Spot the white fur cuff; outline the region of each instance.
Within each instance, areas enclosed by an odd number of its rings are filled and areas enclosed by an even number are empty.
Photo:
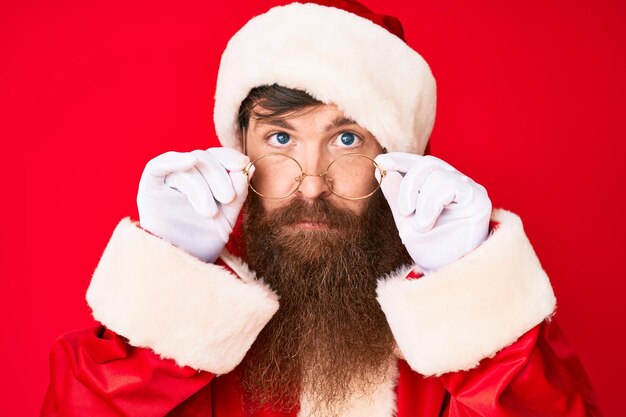
[[[512,213],[501,209],[492,211],[492,220],[499,222],[499,227],[482,245],[456,262],[416,280],[405,279],[407,272],[380,281],[377,290],[379,301],[402,353],[412,368],[423,375],[439,375],[447,372],[470,369],[476,366],[481,359],[492,356],[553,313],[556,302],[549,280],[524,232],[520,218]]]
[[[94,274],[87,293],[87,300],[93,311],[94,318],[112,330],[127,338],[132,346],[148,347],[161,356],[174,359],[179,365],[221,374],[229,372],[241,361],[258,334],[278,309],[277,296],[263,283],[246,276],[246,282],[219,266],[205,263],[166,242],[142,230],[126,218],[117,226]]]

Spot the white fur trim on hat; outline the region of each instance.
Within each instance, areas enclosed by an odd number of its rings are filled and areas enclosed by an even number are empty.
[[[523,334],[550,316],[555,310],[556,300],[548,278],[524,232],[520,218],[511,212],[499,209],[493,211],[492,220],[499,222],[499,226],[483,244],[456,262],[418,279],[406,279],[407,271],[379,282],[377,291],[379,302],[386,316],[397,343],[408,363],[414,370],[424,375],[438,375],[453,371],[466,370],[477,366],[480,360],[493,355],[516,340]]]
[[[223,54],[218,75],[215,100],[214,119],[218,137],[223,146],[239,147],[237,116],[240,105],[253,87],[278,84],[284,87],[303,90],[324,103],[337,105],[347,116],[372,133],[387,150],[423,154],[434,123],[436,108],[436,87],[434,78],[426,61],[399,38],[376,24],[355,14],[340,9],[313,4],[292,3],[286,6],[275,7],[266,13],[252,19],[231,38]]]
[[[201,261],[165,241],[142,230],[125,218],[116,228],[95,272],[87,293],[87,300],[93,311],[94,318],[112,330],[128,339],[131,345],[150,348],[159,355],[173,359],[181,366],[188,366],[218,374],[227,373],[239,364],[258,334],[278,309],[277,296],[263,283],[255,279],[253,274],[243,265],[239,265],[238,271],[249,271],[241,279],[219,266]]]

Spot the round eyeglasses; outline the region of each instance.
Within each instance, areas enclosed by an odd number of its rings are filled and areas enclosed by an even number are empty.
[[[248,179],[249,187],[262,198],[277,200],[287,198],[296,192],[306,177],[322,177],[331,192],[341,198],[349,200],[360,200],[372,196],[380,187],[380,183],[386,174],[373,159],[366,155],[357,153],[350,153],[342,155],[333,160],[324,172],[319,174],[313,174],[305,173],[298,161],[291,156],[281,153],[269,153],[260,156],[249,163],[243,171]],[[248,175],[254,165],[254,175]]]

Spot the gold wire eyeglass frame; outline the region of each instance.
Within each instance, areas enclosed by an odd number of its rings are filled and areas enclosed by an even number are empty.
[[[313,177],[323,177],[330,191],[335,195],[343,199],[352,201],[361,200],[371,197],[379,188],[387,172],[382,170],[373,158],[367,155],[359,153],[350,153],[342,155],[336,158],[331,162],[323,173],[315,174],[311,174],[305,173],[300,163],[295,158],[283,153],[276,152],[264,154],[249,162],[242,171],[246,176],[249,188],[253,190],[258,195],[263,198],[271,200],[281,200],[289,197],[298,191],[306,176]],[[340,159],[351,156],[358,156],[363,157],[371,161],[375,168],[380,174],[380,178],[377,182],[376,188],[365,196],[357,197],[347,197],[335,192],[332,186],[329,182],[327,174],[332,165]],[[281,156],[290,159],[296,163],[300,170],[301,174],[294,179],[299,184],[288,194],[281,197],[271,197],[261,193],[253,187],[249,173],[254,163],[264,158],[274,156]],[[243,153],[247,155],[247,133],[244,128],[242,133],[243,139]],[[386,149],[383,148],[383,153],[386,153]]]
[[[249,187],[258,195],[263,198],[273,200],[281,200],[289,197],[295,193],[300,187],[306,176],[313,177],[323,177],[325,182],[332,193],[343,199],[350,200],[361,200],[370,197],[380,188],[380,184],[386,174],[386,171],[382,170],[372,158],[364,154],[356,153],[350,153],[342,155],[334,159],[323,173],[313,174],[305,173],[299,162],[294,158],[283,153],[268,153],[260,156],[248,164],[243,170],[243,172],[247,178]],[[354,156],[363,157],[371,161],[375,168],[380,174],[380,180],[377,181],[377,185],[375,189],[366,195],[358,197],[348,197],[335,192],[327,175],[332,165],[343,158]],[[267,157],[271,157],[274,156],[279,156],[287,158],[296,163],[300,170],[300,174],[294,178],[298,185],[288,194],[281,197],[271,197],[263,194],[254,188],[251,182],[249,174],[250,167],[260,160]]]

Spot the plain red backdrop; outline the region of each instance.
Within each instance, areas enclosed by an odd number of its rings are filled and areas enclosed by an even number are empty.
[[[0,413],[9,416],[37,415],[48,380],[47,354],[54,339],[61,333],[93,324],[83,296],[94,268],[115,224],[124,216],[137,217],[135,197],[138,180],[146,160],[168,150],[184,151],[217,145],[212,120],[214,86],[220,55],[229,37],[250,17],[264,11],[275,2],[246,0],[214,4],[204,1],[73,2],[26,0],[0,3],[0,131],[3,167],[0,317],[2,376],[0,383]],[[625,181],[626,3],[621,1],[439,1],[365,0],[373,9],[402,17],[408,42],[429,61],[439,85],[438,118],[432,138],[432,152],[487,187],[495,207],[503,207],[520,214],[534,247],[553,282],[559,303],[558,319],[586,365],[606,415],[621,415],[625,305],[622,261],[626,252]]]

